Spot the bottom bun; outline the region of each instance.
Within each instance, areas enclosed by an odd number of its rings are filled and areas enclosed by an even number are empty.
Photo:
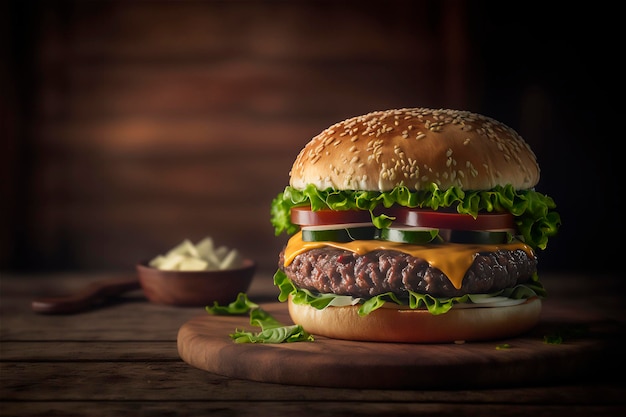
[[[359,306],[330,307],[320,310],[308,305],[294,304],[290,296],[288,301],[289,313],[294,323],[299,324],[308,332],[315,335],[338,339],[362,341],[421,343],[439,343],[461,341],[491,340],[519,335],[529,330],[537,324],[541,311],[541,300],[535,296],[525,302],[514,306],[463,308],[453,309],[444,314],[434,315],[425,310],[400,309],[382,307],[365,316],[358,316]]]

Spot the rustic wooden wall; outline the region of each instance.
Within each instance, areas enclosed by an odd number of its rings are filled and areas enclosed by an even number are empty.
[[[32,141],[31,175],[26,184],[30,205],[17,211],[29,242],[23,257],[45,267],[96,268],[127,268],[139,259],[156,255],[186,238],[197,240],[208,235],[259,260],[264,268],[275,268],[277,252],[285,237],[275,237],[269,221],[270,200],[287,185],[289,168],[298,151],[311,137],[335,121],[372,110],[417,105],[467,107],[465,81],[467,67],[462,2],[391,2],[387,4],[316,2],[89,2],[39,5],[40,32],[34,41],[37,84],[33,89],[36,103],[27,127]]]
[[[277,253],[286,237],[275,237],[268,218],[271,199],[287,185],[289,168],[299,149],[313,136],[332,123],[368,111],[407,106],[464,108],[489,114],[519,129],[539,154],[548,193],[559,193],[563,179],[554,150],[564,144],[547,136],[564,126],[553,124],[556,102],[544,86],[563,83],[561,68],[537,61],[563,49],[562,39],[547,41],[534,19],[542,14],[498,11],[499,18],[490,20],[490,2],[442,1],[91,1],[11,2],[2,13],[11,37],[4,52],[10,59],[4,68],[9,80],[3,100],[7,143],[0,157],[3,199],[0,229],[0,267],[12,269],[129,269],[136,260],[156,255],[187,238],[197,240],[207,235],[258,260],[263,270],[275,270]],[[563,251],[552,265],[562,265],[567,256]],[[553,21],[546,18],[538,23],[551,26]],[[536,78],[545,69],[548,79]]]

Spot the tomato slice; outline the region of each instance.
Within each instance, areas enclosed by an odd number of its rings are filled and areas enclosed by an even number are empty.
[[[441,229],[468,230],[488,230],[492,231],[503,230],[515,230],[514,217],[511,213],[479,213],[475,219],[472,215],[442,210],[438,211],[427,209],[400,207],[393,208],[380,210],[387,215],[395,218],[392,225],[397,226],[423,227]],[[291,219],[292,223],[302,226],[340,225],[344,224],[371,223],[372,219],[369,211],[361,210],[332,210],[328,209],[313,211],[307,206],[291,207]]]
[[[307,226],[341,224],[360,223],[371,223],[371,216],[369,211],[359,210],[327,210],[329,209],[313,211],[307,206],[291,207],[291,222],[298,225]]]
[[[417,209],[411,208],[399,207],[391,210],[389,214],[395,218],[393,224],[396,225],[400,224],[408,226],[414,226],[444,229],[465,230],[504,230],[515,229],[514,218],[512,214],[508,213],[484,213],[478,214],[476,218],[468,214],[462,214],[454,212],[441,211],[437,211],[426,209]]]

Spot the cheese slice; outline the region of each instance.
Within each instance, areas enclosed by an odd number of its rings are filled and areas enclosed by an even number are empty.
[[[284,263],[287,267],[296,256],[309,250],[328,246],[353,252],[359,255],[363,255],[374,250],[393,250],[405,253],[426,260],[431,266],[440,270],[447,276],[456,289],[461,289],[463,278],[477,255],[482,252],[491,252],[499,250],[523,250],[530,256],[534,256],[532,248],[521,242],[517,242],[502,244],[472,244],[444,243],[433,245],[414,245],[388,241],[376,240],[359,240],[343,243],[327,241],[315,242],[306,242],[302,240],[302,233],[298,232],[290,238],[285,249]]]

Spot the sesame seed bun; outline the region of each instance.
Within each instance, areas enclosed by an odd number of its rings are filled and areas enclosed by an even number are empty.
[[[290,185],[297,189],[303,189],[311,183],[321,190],[328,188],[343,190],[388,191],[401,184],[411,189],[420,190],[433,182],[443,189],[457,186],[467,190],[487,190],[499,185],[511,184],[515,189],[530,189],[539,182],[540,171],[535,155],[525,141],[511,128],[491,118],[470,112],[444,109],[407,108],[374,112],[344,120],[331,126],[312,139],[297,156],[290,173]]]
[[[365,316],[358,316],[358,306],[330,307],[320,310],[305,304],[294,304],[290,296],[288,300],[289,313],[294,323],[298,323],[307,331],[315,335],[338,339],[361,341],[417,343],[442,343],[464,341],[494,340],[521,334],[533,328],[537,323],[540,317],[542,303],[539,298],[533,297],[520,304],[503,307],[482,307],[453,309],[444,314],[432,315],[426,310],[416,310],[381,307]]]

